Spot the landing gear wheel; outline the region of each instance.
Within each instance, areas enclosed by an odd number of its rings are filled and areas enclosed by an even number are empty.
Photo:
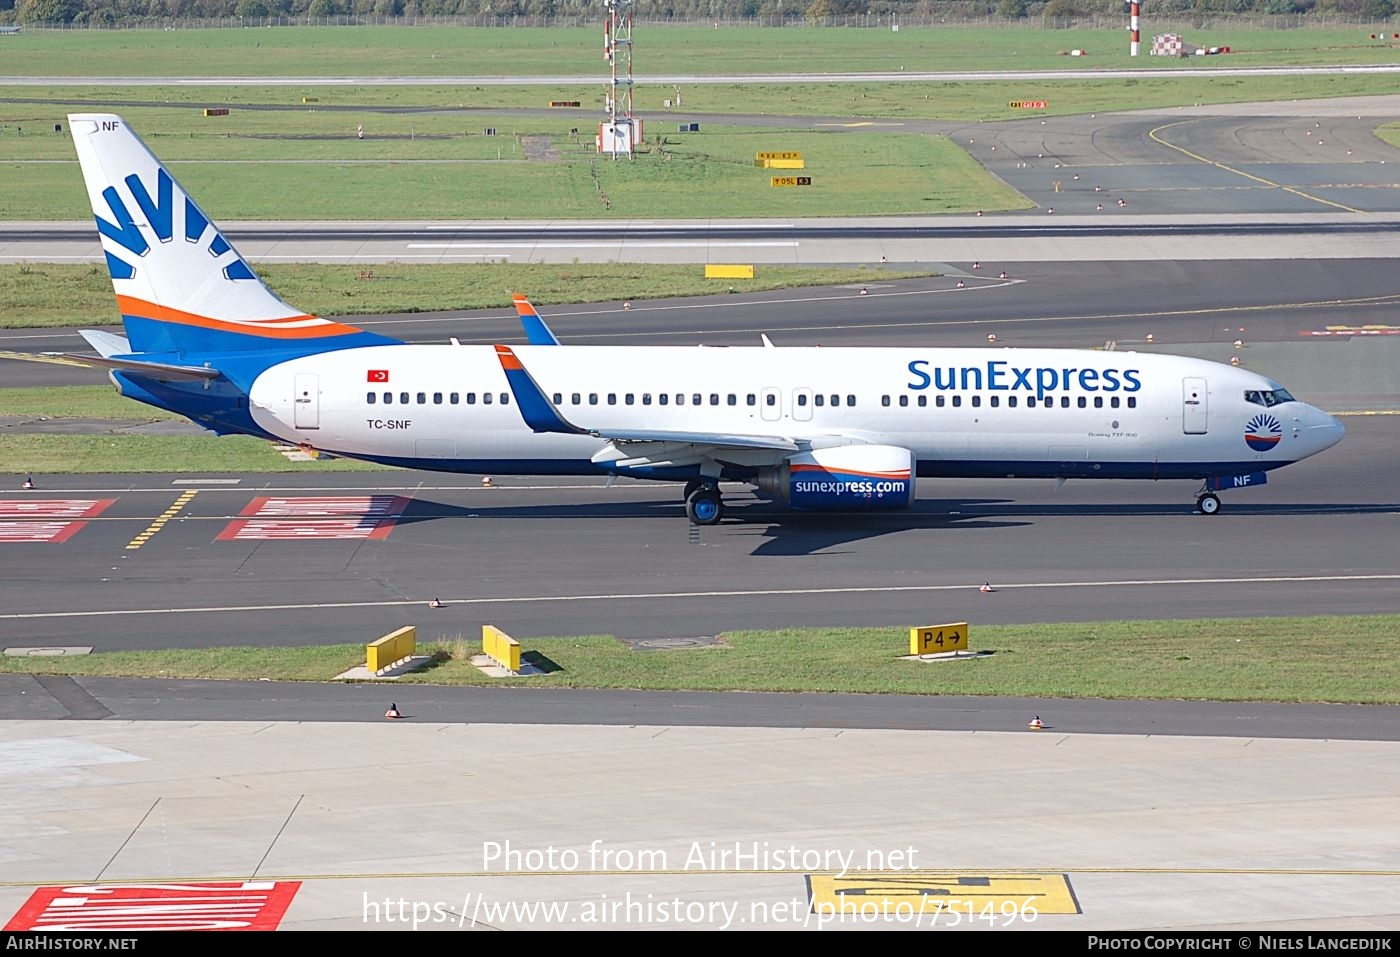
[[[686,482],[683,491],[683,501],[688,501],[695,491],[707,484],[706,482],[700,479],[693,479]]]
[[[722,517],[723,509],[721,497],[717,488],[709,485],[702,485],[688,495],[685,503],[687,516],[692,524],[704,526],[717,524]]]
[[[1202,514],[1209,515],[1213,515],[1217,513],[1221,506],[1220,498],[1214,494],[1206,494],[1201,496],[1197,499],[1196,506],[1197,510]]]

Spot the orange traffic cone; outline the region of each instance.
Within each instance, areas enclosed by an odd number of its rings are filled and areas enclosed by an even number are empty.
[[[994,590],[989,582],[984,582],[979,588],[980,593],[992,593]]]
[[[1044,725],[1040,717],[1036,714],[1028,723],[1028,728],[1034,730],[1040,730],[1044,728]]]
[[[386,719],[396,719],[401,718],[401,713],[398,711],[396,703],[391,703],[390,708],[386,711],[385,716]]]

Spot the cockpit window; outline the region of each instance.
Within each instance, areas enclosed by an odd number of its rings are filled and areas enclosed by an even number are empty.
[[[1244,397],[1246,402],[1266,407],[1270,407],[1295,400],[1287,390],[1279,389],[1275,390],[1245,390]]]

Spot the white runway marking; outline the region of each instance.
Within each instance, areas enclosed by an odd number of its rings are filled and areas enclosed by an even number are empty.
[[[807,595],[903,593],[929,593],[974,590],[976,584],[963,583],[943,585],[904,586],[864,586],[794,589],[716,590],[711,591],[449,598],[442,599],[446,605],[494,605],[563,603],[584,601],[669,600],[692,598],[732,598]],[[1279,576],[1196,579],[1110,580],[1101,581],[1000,583],[995,587],[999,592],[1040,589],[1171,586],[1286,584],[1292,583],[1400,581],[1400,574],[1372,574],[1366,575]],[[131,609],[0,614],[0,620],[19,620],[178,614],[232,613],[345,608],[394,607],[423,605],[423,599],[395,599],[379,601],[307,603]]]

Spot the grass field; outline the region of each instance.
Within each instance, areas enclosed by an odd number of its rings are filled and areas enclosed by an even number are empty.
[[[976,659],[935,663],[907,660],[907,631],[900,629],[797,629],[774,632],[735,632],[722,636],[724,646],[686,651],[633,651],[609,636],[534,638],[520,636],[525,658],[552,672],[541,677],[489,679],[466,660],[480,643],[451,634],[436,636],[420,627],[420,649],[438,647],[440,659],[429,670],[399,679],[399,683],[512,684],[535,688],[557,687],[686,690],[803,691],[1257,701],[1400,703],[1400,615],[1293,618],[1073,623],[973,627],[972,648],[995,653]],[[326,680],[364,660],[364,644],[319,647],[101,653],[87,657],[0,659],[3,671],[200,678]]]
[[[285,300],[314,315],[341,316],[502,308],[510,309],[512,292],[525,292],[538,308],[560,303],[582,303],[716,294],[728,290],[757,291],[818,285],[884,281],[936,274],[931,270],[884,270],[877,267],[757,266],[754,280],[706,280],[703,265],[635,264],[375,264],[371,281],[358,278],[364,268],[324,264],[254,264],[259,276]],[[119,320],[111,281],[104,266],[48,264],[0,264],[0,328],[109,325]],[[470,342],[470,328],[443,328],[441,341],[454,334]]]
[[[1130,57],[1125,29],[1037,29],[1029,24],[990,28],[954,26],[900,30],[876,29],[679,25],[638,27],[633,36],[635,74],[822,73],[901,71],[1145,69],[1187,64],[1224,69],[1232,66],[1394,63],[1398,52],[1392,43],[1372,41],[1365,27],[1271,30],[1199,29],[1150,16],[1143,31],[1146,37],[1175,28],[1191,45],[1232,47],[1232,55],[1174,60],[1150,56]],[[36,32],[4,39],[5,72],[10,75],[163,76],[396,76],[407,77],[569,75],[604,77],[600,30],[591,27],[481,28],[437,26],[426,27],[281,27],[169,31],[151,30]],[[1087,50],[1087,57],[1066,56],[1071,49]]]

